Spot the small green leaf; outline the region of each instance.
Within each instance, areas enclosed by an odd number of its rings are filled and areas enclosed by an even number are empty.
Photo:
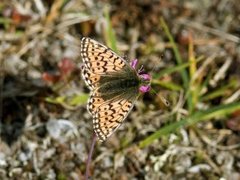
[[[50,103],[57,104],[61,104],[65,101],[66,97],[62,96],[59,96],[55,98],[49,97],[48,96],[45,100]]]
[[[89,94],[82,93],[82,94],[77,95],[72,98],[69,103],[70,105],[74,106],[79,105],[86,104],[89,97]]]

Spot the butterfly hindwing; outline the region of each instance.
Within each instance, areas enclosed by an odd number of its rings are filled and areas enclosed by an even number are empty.
[[[93,122],[94,130],[97,135],[101,141],[103,141],[107,139],[122,123],[124,121],[128,114],[131,110],[134,104],[136,97],[134,98],[132,97],[127,99],[121,98],[115,98],[110,100],[105,103],[101,104],[97,109],[93,116]]]
[[[106,102],[106,100],[101,96],[100,95],[97,91],[98,90],[96,90],[92,92],[88,100],[87,108],[90,114],[95,115],[99,106]]]

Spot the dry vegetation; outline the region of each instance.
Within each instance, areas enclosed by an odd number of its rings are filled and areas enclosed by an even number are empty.
[[[85,107],[89,92],[80,76],[81,59],[80,54],[80,38],[86,35],[108,45],[121,55],[131,59],[137,58],[153,76],[152,86],[156,93],[149,93],[140,98],[124,123],[114,135],[105,143],[96,143],[90,170],[91,179],[221,179],[240,180],[240,15],[239,0],[207,0],[203,1],[157,0],[121,0],[117,1],[71,0],[2,0],[0,4],[0,121],[1,134],[0,151],[0,179],[83,179],[86,167],[85,163],[93,135],[92,120]],[[170,107],[165,107],[159,96],[165,97],[171,103]]]

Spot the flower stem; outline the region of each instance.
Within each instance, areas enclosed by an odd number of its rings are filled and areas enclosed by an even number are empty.
[[[88,180],[89,175],[90,165],[91,161],[94,148],[94,147],[96,143],[97,136],[94,134],[91,146],[90,151],[88,155],[88,158],[86,162],[86,169],[85,176],[85,180]]]

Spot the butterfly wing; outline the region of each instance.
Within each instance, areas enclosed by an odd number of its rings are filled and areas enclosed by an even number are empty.
[[[89,109],[92,110],[93,118],[93,124],[94,130],[99,139],[102,141],[106,140],[122,123],[126,118],[129,113],[133,107],[134,103],[136,100],[139,94],[135,94],[131,96],[125,93],[123,93],[116,97],[100,103],[92,103],[97,101],[97,99],[103,100],[103,98],[101,98],[101,95],[93,94],[92,95],[90,99],[89,105]]]
[[[93,120],[94,130],[97,135],[102,142],[108,137],[121,125],[123,121],[131,110],[135,101],[138,96],[138,87],[133,87],[126,89],[119,89],[119,85],[125,85],[121,84],[121,80],[129,78],[128,82],[137,81],[137,74],[124,59],[119,56],[110,49],[103,45],[89,38],[83,38],[81,42],[81,54],[84,64],[82,68],[82,75],[87,85],[92,92],[90,97],[88,101],[88,111],[93,115]],[[115,84],[115,87],[114,87],[110,84]],[[105,91],[100,92],[101,89]]]
[[[81,42],[81,54],[84,64],[84,66],[92,72],[92,73],[100,75],[104,75],[122,70],[124,67],[128,66],[128,68],[131,68],[126,61],[115,53],[109,48],[92,39],[84,37]]]
[[[91,71],[88,67],[84,66],[82,66],[82,76],[87,86],[90,90],[92,90],[97,87],[98,87],[99,83],[99,81],[101,77],[100,75],[92,72]]]
[[[109,48],[92,39],[85,37],[81,39],[81,54],[83,62],[82,71],[82,76],[86,83],[89,89],[92,90],[99,86],[99,81],[102,75],[103,76],[107,76],[113,73],[121,71],[125,69],[131,69],[131,68],[127,62],[122,58],[115,53]]]

